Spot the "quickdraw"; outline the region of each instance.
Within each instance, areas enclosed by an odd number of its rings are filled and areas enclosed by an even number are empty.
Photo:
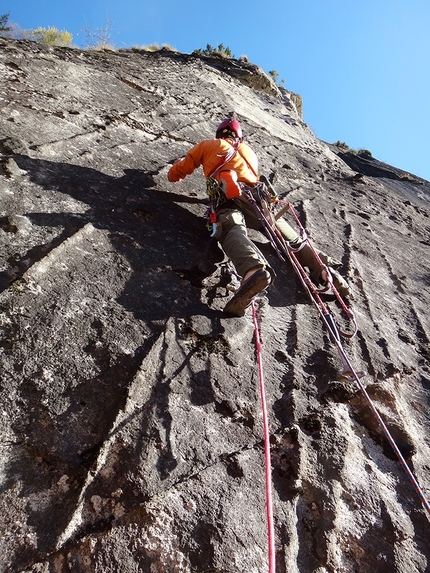
[[[207,228],[211,234],[211,237],[215,236],[217,229],[217,221],[216,210],[222,203],[226,201],[226,198],[217,181],[217,180],[209,176],[206,181],[206,191],[209,197],[209,203],[206,214],[208,221],[206,225]]]

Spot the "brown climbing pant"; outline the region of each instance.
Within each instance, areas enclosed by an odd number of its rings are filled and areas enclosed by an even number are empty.
[[[223,204],[216,214],[220,233],[217,237],[225,253],[231,260],[238,274],[242,277],[250,270],[256,268],[266,268],[273,273],[265,257],[252,241],[248,238],[247,229],[262,230],[261,223],[253,207],[245,196]],[[296,256],[302,266],[307,267],[313,280],[318,284],[321,280],[321,273],[322,269],[311,248],[306,244],[296,252]],[[298,249],[302,244],[302,239],[287,222],[284,218],[279,218],[276,223],[277,228],[294,249]],[[323,263],[329,266],[339,266],[340,262],[317,250],[317,252]]]

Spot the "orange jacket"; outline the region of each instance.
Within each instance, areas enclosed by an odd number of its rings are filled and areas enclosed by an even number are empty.
[[[182,180],[188,175],[192,174],[195,169],[202,165],[205,177],[208,177],[212,172],[221,162],[231,148],[230,140],[220,139],[203,140],[191,149],[184,158],[174,164],[169,171],[167,179],[171,182],[177,182]],[[238,176],[238,181],[254,185],[258,180],[258,161],[257,157],[250,147],[244,143],[240,143],[236,154],[226,164],[222,166],[221,171],[234,170]],[[215,178],[219,181],[219,174],[215,174]],[[252,168],[248,166],[247,161],[249,164]]]

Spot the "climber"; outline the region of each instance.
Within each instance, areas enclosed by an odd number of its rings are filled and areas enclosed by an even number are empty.
[[[201,165],[206,179],[215,180],[218,188],[222,190],[222,199],[218,203],[216,210],[216,236],[226,254],[231,260],[238,274],[242,279],[240,287],[224,309],[225,313],[234,316],[243,316],[254,297],[268,287],[273,280],[275,275],[264,256],[247,235],[247,228],[261,230],[261,223],[249,201],[242,191],[241,185],[253,190],[260,184],[258,174],[258,159],[253,150],[244,142],[240,124],[236,119],[230,118],[225,120],[217,127],[215,139],[204,140],[189,150],[185,157],[176,161],[169,170],[168,177],[169,182],[179,182]],[[284,237],[294,249],[300,249],[295,253],[301,265],[308,268],[311,277],[315,284],[326,284],[325,270],[319,263],[312,250],[290,226],[285,219],[281,218],[276,221],[276,226]],[[322,253],[318,252],[323,263],[328,266],[335,286],[342,296],[349,296],[349,285],[333,267],[339,267],[341,263]]]

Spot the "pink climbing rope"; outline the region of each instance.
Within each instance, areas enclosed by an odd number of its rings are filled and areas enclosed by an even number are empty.
[[[337,327],[334,320],[319,296],[318,290],[314,287],[294,253],[285,242],[278,231],[274,230],[249,192],[248,198],[259,216],[268,237],[281,260],[285,260],[283,253],[287,254],[297,274],[306,288],[311,300],[328,330],[334,343],[337,347],[346,371],[350,373],[356,381],[379,425],[415,489],[426,511],[430,516],[430,503],[404,458],[382,418],[360,380],[360,376],[355,371],[341,343],[339,334],[350,339],[357,333],[357,326],[353,312],[346,305],[330,280],[330,286],[342,308],[354,324],[354,334],[348,334],[341,332]],[[280,212],[289,210],[300,229],[303,237],[305,237],[305,230],[290,203],[280,202],[284,204],[284,208]],[[307,241],[320,263],[322,262],[312,244]]]
[[[257,360],[260,383],[260,389],[262,408],[264,439],[265,465],[266,491],[266,506],[268,534],[268,551],[269,573],[275,573],[276,558],[275,545],[274,526],[273,517],[271,467],[270,442],[270,438],[265,393],[262,353],[258,324],[254,302],[253,300],[251,304],[255,336],[255,342],[257,353]]]

